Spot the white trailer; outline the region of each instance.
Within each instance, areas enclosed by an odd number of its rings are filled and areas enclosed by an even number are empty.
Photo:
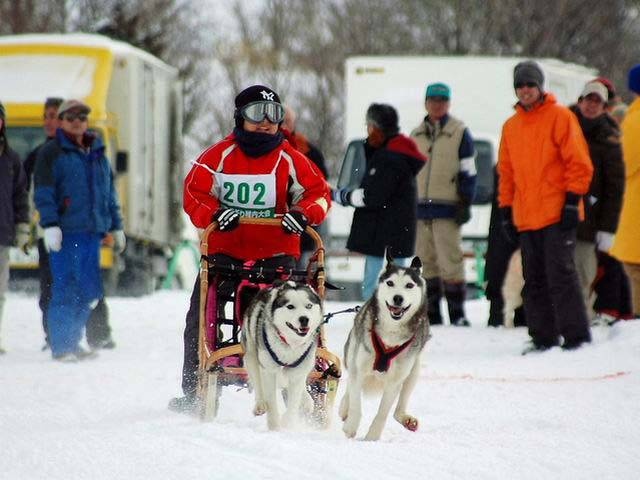
[[[408,135],[425,117],[425,93],[427,84],[444,81],[452,90],[450,113],[465,122],[476,142],[479,197],[472,209],[472,218],[462,229],[468,260],[466,264],[467,282],[480,284],[482,280],[482,256],[488,233],[493,182],[493,167],[497,160],[497,152],[502,126],[507,118],[512,115],[516,99],[513,84],[513,68],[525,58],[473,56],[361,56],[347,59],[345,63],[345,140],[347,145],[354,140],[366,137],[365,113],[371,103],[387,103],[395,107],[398,112],[401,131]],[[329,215],[330,247],[327,264],[329,279],[338,284],[359,283],[363,277],[363,258],[345,251],[344,246],[350,228],[353,208],[334,205]],[[585,83],[597,76],[597,70],[552,59],[536,59],[545,73],[545,90],[553,92],[561,103],[568,105],[576,101]],[[358,183],[358,173],[362,171],[359,161],[351,162],[357,156],[354,152],[346,155],[338,182],[339,187]]]

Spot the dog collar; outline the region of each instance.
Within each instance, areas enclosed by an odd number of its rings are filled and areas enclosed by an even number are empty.
[[[389,369],[391,361],[409,346],[415,338],[415,335],[400,346],[392,347],[387,347],[380,338],[373,328],[371,330],[371,338],[375,353],[375,358],[373,368],[379,372],[385,372]]]
[[[302,356],[292,363],[288,364],[283,362],[279,359],[269,343],[264,325],[263,324],[262,333],[263,341],[267,350],[274,362],[283,367],[292,368],[296,367],[302,363],[312,349],[314,342],[310,343],[308,348],[302,355]],[[280,333],[278,331],[278,335],[283,342],[288,345]]]

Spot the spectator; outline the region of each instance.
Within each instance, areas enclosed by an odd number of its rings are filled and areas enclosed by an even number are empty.
[[[502,231],[500,210],[498,204],[498,195],[497,188],[498,182],[497,169],[494,169],[495,179],[494,185],[496,185],[492,202],[490,220],[489,232],[487,240],[487,249],[485,260],[484,279],[486,283],[485,295],[490,304],[488,326],[495,327],[503,326],[505,322],[504,315],[504,300],[502,290],[509,263],[513,253],[520,247],[517,237],[513,239],[507,238]],[[526,321],[522,305],[514,311],[514,326],[526,326]]]
[[[587,195],[583,199],[585,207],[585,220],[578,225],[575,253],[575,261],[588,317],[593,315],[591,293],[597,270],[597,259],[596,250],[606,252],[610,249],[618,223],[622,202],[624,186],[624,167],[617,123],[607,114],[606,108],[608,97],[607,89],[601,82],[593,81],[586,84],[578,100],[577,105],[571,107],[578,120],[587,143],[594,170],[590,188]]]
[[[202,153],[185,179],[184,194],[184,208],[196,228],[204,228],[214,221],[218,222],[218,230],[209,240],[209,249],[213,262],[239,264],[252,259],[256,266],[293,268],[300,253],[300,235],[308,224],[317,225],[323,221],[330,205],[329,187],[319,170],[302,154],[285,141],[280,128],[284,118],[284,109],[276,92],[266,86],[254,85],[240,92],[235,99],[235,128],[231,134]],[[192,294],[184,332],[184,357],[182,377],[183,397],[172,398],[168,408],[180,412],[192,412],[196,405],[200,280],[198,276]],[[264,187],[266,204],[240,202],[233,194],[239,181]],[[239,224],[240,216],[273,217],[282,215],[281,228],[265,225]],[[218,294],[229,287],[229,281],[218,283]]]
[[[54,361],[73,362],[96,356],[95,352],[88,352],[81,348],[79,343],[91,310],[103,296],[99,262],[99,252],[101,239],[109,232],[113,232],[116,250],[124,250],[126,240],[122,228],[122,220],[110,165],[104,153],[104,145],[99,138],[87,131],[90,108],[79,100],[67,100],[59,106],[58,117],[63,121],[53,140],[46,143],[38,152],[34,175],[35,204],[40,214],[40,224],[44,229],[44,244],[49,253],[50,267],[53,280],[50,301],[47,313],[49,341]]]
[[[418,174],[418,206],[417,252],[423,263],[423,274],[427,282],[428,314],[431,324],[442,324],[440,304],[443,293],[447,301],[450,324],[457,326],[470,326],[464,311],[465,289],[464,261],[461,243],[461,226],[470,219],[470,206],[475,194],[476,179],[474,142],[464,123],[449,114],[451,94],[450,88],[441,82],[427,86],[425,104],[427,115],[422,123],[410,133],[420,151],[430,158],[429,165]]]
[[[595,294],[595,300],[593,307],[595,314],[592,324],[599,325],[610,325],[621,319],[628,319],[632,317],[633,313],[629,280],[624,270],[622,263],[604,251],[597,250],[598,267],[596,277],[593,286],[593,290]],[[612,82],[604,77],[599,77],[594,80],[601,83],[607,88],[607,111],[611,118],[615,122],[618,129],[628,106],[623,103]]]
[[[103,297],[91,312],[86,328],[87,341],[91,348],[114,348],[115,344],[111,337],[111,329],[108,323],[108,309]],[[27,175],[28,189],[33,179],[33,174],[38,153],[46,142],[55,138],[56,130],[62,125],[58,115],[58,110],[63,101],[62,98],[50,97],[45,100],[44,106],[43,127],[47,139],[30,153],[23,164]],[[40,286],[39,306],[42,312],[42,323],[45,336],[45,349],[49,347],[47,324],[47,312],[51,297],[51,286],[52,280],[49,262],[49,253],[45,247],[43,238],[39,234],[38,243],[38,251]]]
[[[6,114],[4,106],[0,102],[0,329],[2,323],[4,307],[6,299],[5,294],[8,289],[9,277],[9,248],[15,245],[22,249],[26,248],[29,242],[29,214],[26,176],[17,153],[10,148],[6,136]],[[3,349],[0,334],[0,354],[4,354],[6,350]]]
[[[554,95],[543,91],[544,75],[538,64],[532,61],[518,63],[514,70],[514,87],[517,98],[516,113],[505,122],[502,133],[498,164],[499,180],[499,202],[505,234],[513,239],[519,230],[525,283],[524,302],[531,343],[523,352],[543,351],[559,344],[559,336],[563,337],[562,349],[574,349],[591,340],[588,320],[574,261],[576,230],[583,213],[581,198],[588,190],[593,170],[587,146],[576,118],[569,109],[558,104]]]
[[[364,301],[372,297],[376,289],[378,276],[382,270],[386,251],[401,264],[407,265],[415,250],[416,220],[416,175],[424,165],[427,158],[419,152],[414,141],[399,132],[397,111],[391,105],[374,103],[369,106],[366,115],[367,130],[368,136],[365,142],[365,150],[367,170],[358,189],[343,188],[334,192],[334,200],[340,204],[356,207],[347,244],[348,249],[365,255],[365,269],[362,290],[362,297]]]
[[[296,114],[294,110],[288,106],[285,106],[285,115],[281,130],[285,138],[294,148],[302,153],[316,165],[326,180],[328,177],[328,172],[326,168],[324,157],[322,153],[316,146],[309,142],[307,138],[296,130]],[[315,241],[306,233],[302,233],[301,248],[302,252],[300,258],[297,263],[297,268],[302,269],[306,269],[309,260],[311,256],[315,251]],[[320,235],[324,239],[327,233],[326,223],[323,223],[314,228]]]
[[[622,100],[622,98],[618,95],[612,82],[608,78],[602,77],[598,77],[593,81],[603,84],[607,90],[607,113],[615,120],[618,125],[620,125],[628,107]]]
[[[625,166],[625,194],[619,226],[611,253],[615,257],[622,262],[631,284],[633,312],[636,317],[640,317],[640,224],[638,220],[640,216],[640,134],[640,96],[640,63],[629,70],[628,83],[629,88],[634,94],[634,99],[629,107],[621,126],[623,155]]]

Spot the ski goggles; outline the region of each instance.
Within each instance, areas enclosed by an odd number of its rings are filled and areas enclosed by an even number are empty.
[[[240,110],[242,117],[246,120],[252,123],[261,123],[266,118],[270,123],[279,124],[284,120],[285,113],[285,109],[280,103],[264,101],[257,102],[254,102],[247,105]]]

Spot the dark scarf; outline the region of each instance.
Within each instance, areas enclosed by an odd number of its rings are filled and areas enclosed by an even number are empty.
[[[266,154],[279,146],[282,142],[284,138],[283,134],[279,131],[274,135],[257,132],[248,132],[242,129],[236,127],[233,132],[237,143],[243,153],[250,157],[259,157]]]

